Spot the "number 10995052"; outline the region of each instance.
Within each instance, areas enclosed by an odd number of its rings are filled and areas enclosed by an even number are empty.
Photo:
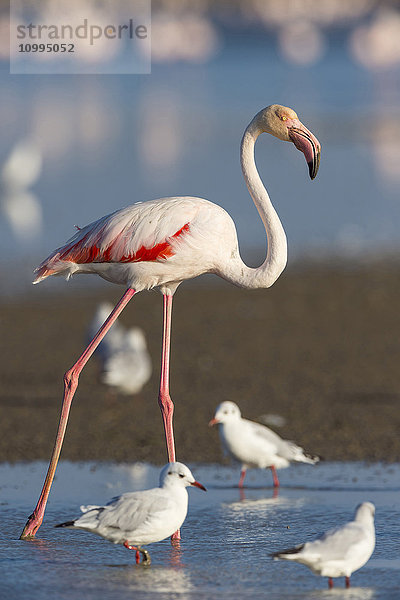
[[[28,43],[18,44],[18,51],[22,53],[24,52],[28,53],[33,52],[33,53],[37,52],[41,53],[45,52],[60,53],[66,53],[75,52],[74,43],[53,43],[55,44],[50,43],[44,44],[46,43],[34,43],[32,44]]]

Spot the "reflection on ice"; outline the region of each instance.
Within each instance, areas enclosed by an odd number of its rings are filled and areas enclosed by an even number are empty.
[[[159,594],[176,594],[183,600],[186,593],[193,591],[193,586],[189,572],[180,567],[162,567],[155,565],[150,568],[144,566],[141,568],[125,568],[111,571],[108,577],[115,580],[126,589],[127,592],[133,591],[137,594],[149,592],[155,596]]]
[[[308,596],[309,600],[336,600],[343,600],[345,597],[345,600],[371,600],[377,597],[377,592],[374,588],[352,587],[345,590],[339,585],[330,590],[316,590],[309,592]]]
[[[271,495],[267,497],[267,491],[264,492],[265,497],[259,497],[254,499],[247,497],[243,490],[239,490],[240,500],[222,504],[222,509],[235,512],[260,512],[270,508],[279,506],[280,507],[291,505],[291,506],[296,505],[296,507],[301,507],[304,502],[304,499],[299,499],[295,501],[291,500],[283,494],[280,495],[277,490],[271,490]]]

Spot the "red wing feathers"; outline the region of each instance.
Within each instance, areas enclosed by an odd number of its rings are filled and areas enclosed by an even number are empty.
[[[118,256],[118,252],[115,247],[119,245],[120,239],[123,235],[123,231],[118,234],[108,246],[102,249],[95,243],[88,244],[88,240],[93,233],[92,229],[75,241],[74,239],[68,244],[62,248],[58,249],[55,253],[46,259],[35,271],[36,275],[34,282],[37,282],[49,276],[65,269],[61,268],[61,262],[73,262],[77,264],[118,262],[122,263],[152,261],[162,260],[174,255],[174,252],[171,241],[180,237],[189,230],[189,224],[188,222],[172,235],[167,237],[165,241],[158,243],[151,247],[141,246],[134,252],[126,255]],[[96,237],[99,242],[101,242],[103,226],[97,233]]]

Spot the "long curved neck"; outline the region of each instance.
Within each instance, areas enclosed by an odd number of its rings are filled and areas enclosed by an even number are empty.
[[[263,288],[270,287],[278,278],[286,266],[287,258],[287,241],[283,227],[259,175],[256,167],[254,155],[255,143],[262,130],[257,126],[257,116],[248,126],[243,136],[241,146],[241,166],[248,189],[265,227],[267,238],[267,254],[265,260],[261,266],[257,268],[247,267],[239,255],[224,274],[224,278],[241,287],[250,288]]]

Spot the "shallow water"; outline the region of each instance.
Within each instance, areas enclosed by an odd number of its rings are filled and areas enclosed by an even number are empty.
[[[159,467],[144,464],[122,465],[65,462],[60,464],[43,524],[34,542],[23,542],[18,539],[23,526],[37,499],[46,467],[44,462],[0,466],[0,494],[1,510],[0,557],[1,567],[0,598],[41,600],[46,598],[107,599],[138,597],[142,599],[231,598],[306,599],[343,598],[347,600],[392,599],[399,598],[400,580],[399,538],[400,532],[400,465],[386,465],[354,463],[323,463],[315,467],[300,466],[280,471],[281,489],[274,498],[269,472],[250,471],[243,494],[237,489],[238,469],[211,465],[190,465],[196,477],[209,489],[207,493],[194,489],[190,490],[189,514],[184,524],[180,549],[173,548],[168,540],[149,546],[152,559],[152,566],[135,565],[133,552],[81,531],[54,529],[54,524],[78,516],[80,503],[101,503],[122,492],[155,486],[158,481]],[[304,541],[333,526],[351,519],[356,504],[367,499],[376,505],[377,546],[370,562],[352,576],[352,589],[343,590],[344,579],[335,580],[335,590],[327,591],[327,580],[315,576],[304,566],[271,560],[270,553]]]

